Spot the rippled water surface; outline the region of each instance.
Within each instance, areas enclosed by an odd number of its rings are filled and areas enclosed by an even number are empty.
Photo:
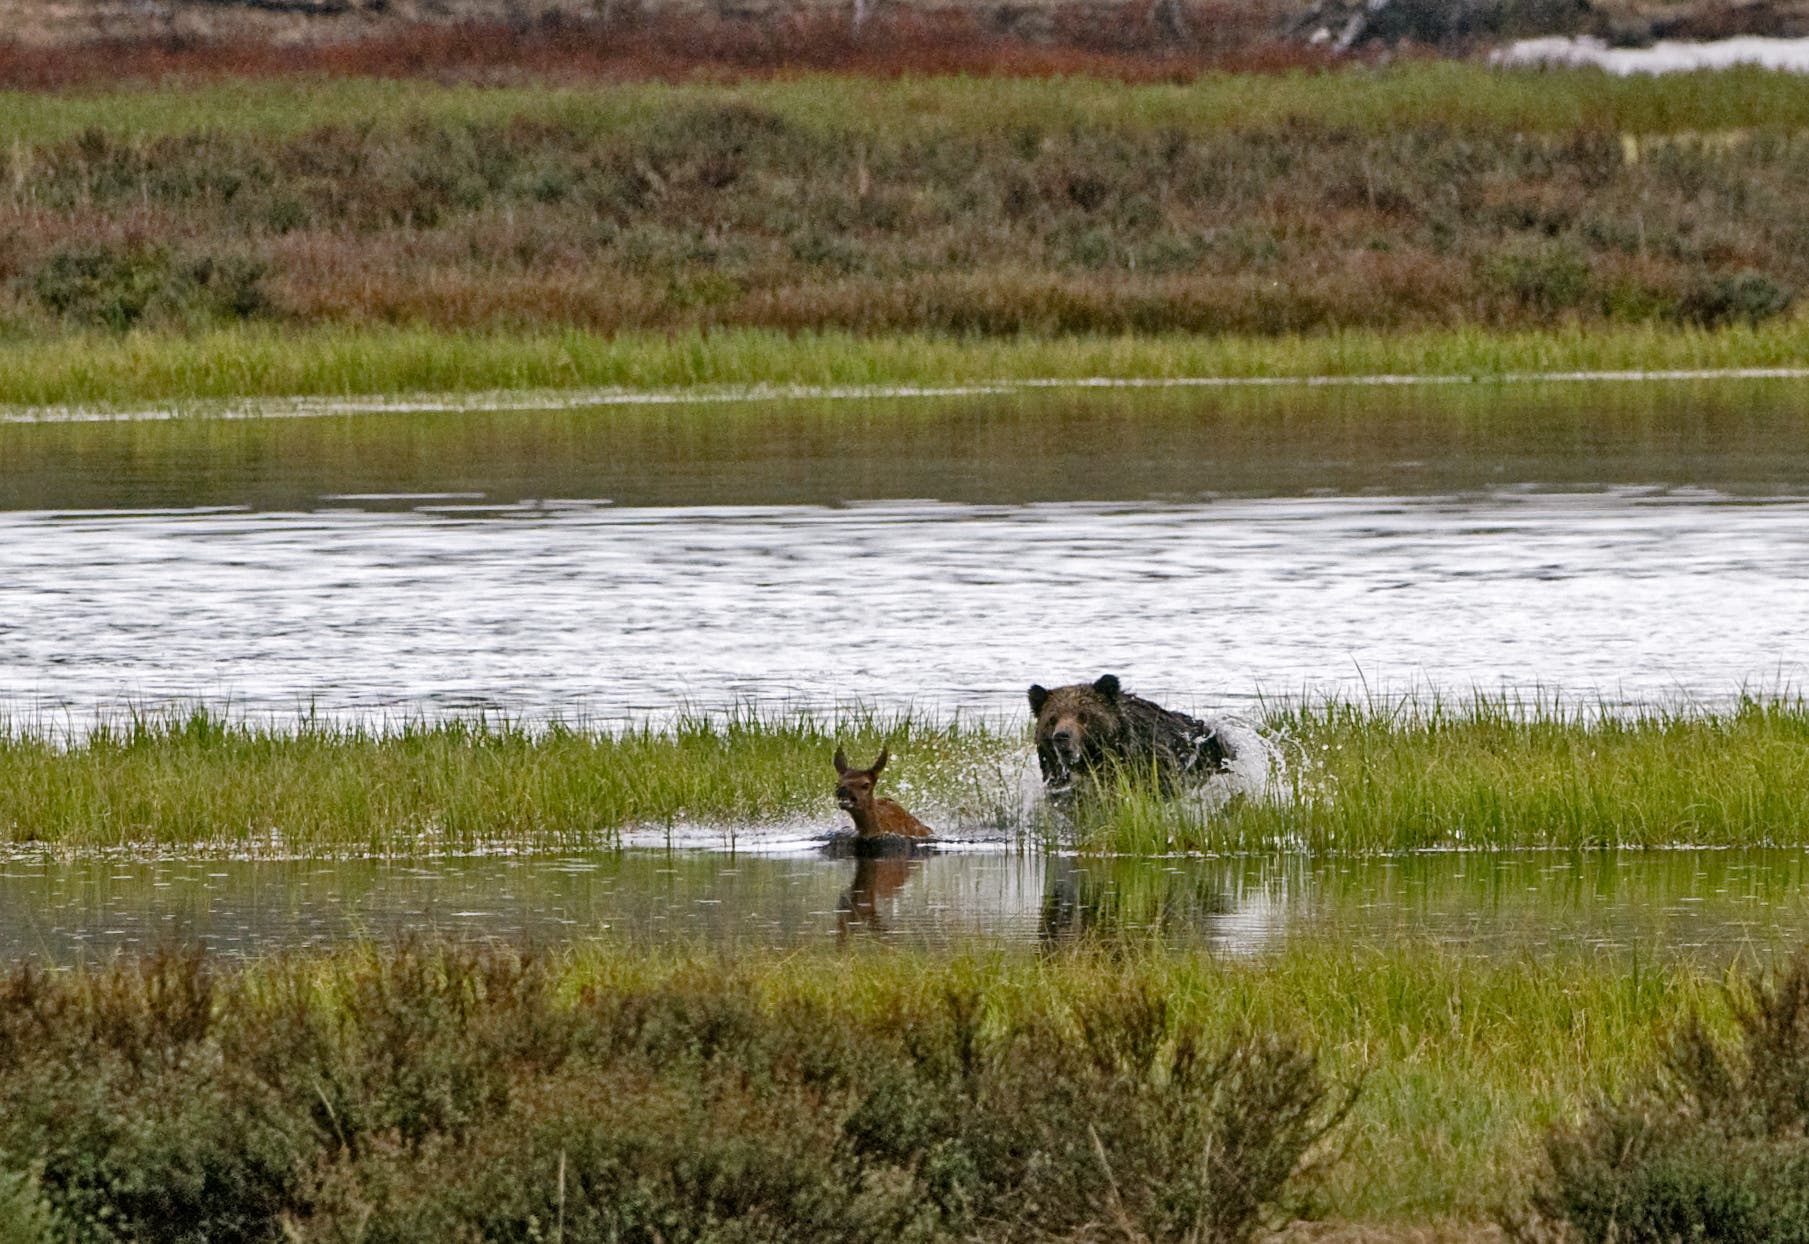
[[[1018,715],[1024,686],[1117,671],[1135,688],[1185,707],[1244,706],[1262,693],[1523,690],[1611,701],[1707,700],[1801,683],[1809,618],[1809,384],[1781,381],[1732,385],[1558,386],[1446,391],[1075,393],[921,401],[0,426],[0,706],[12,719],[81,727],[98,713],[200,696],[250,713],[427,716],[473,708],[610,720],[737,704],[824,706],[847,702]],[[1391,861],[1238,860],[1081,862],[976,849],[870,864],[768,851],[698,850],[393,862],[60,862],[17,857],[0,869],[0,953],[65,961],[186,937],[245,952],[415,930],[558,943],[600,938],[745,944],[1059,942],[1093,931],[1262,955],[1301,937],[1357,944],[1420,938],[1482,953],[1740,954],[1809,936],[1801,852],[1447,856]]]
[[[412,863],[350,861],[9,862],[0,868],[0,956],[71,962],[190,939],[234,955],[323,945],[352,936],[429,935],[562,945],[590,942],[781,948],[881,944],[942,948],[1005,944],[1058,946],[1082,937],[1150,939],[1232,955],[1271,955],[1292,944],[1370,946],[1420,942],[1478,955],[1689,957],[1713,963],[1786,951],[1809,937],[1809,857],[1799,851],[1691,851],[1582,855],[1518,853],[1377,859],[1104,860],[964,852],[918,860],[852,861],[818,854],[631,850],[546,858],[487,857]]]
[[[1104,393],[737,408],[371,415],[300,420],[0,426],[0,699],[13,713],[79,723],[106,706],[206,696],[248,711],[425,714],[475,707],[608,719],[741,702],[817,706],[849,701],[1016,714],[1024,685],[1117,671],[1135,688],[1197,709],[1306,690],[1540,688],[1613,701],[1714,697],[1801,681],[1809,597],[1809,443],[1801,431],[1802,381],[1711,387],[1556,387],[1453,393]]]

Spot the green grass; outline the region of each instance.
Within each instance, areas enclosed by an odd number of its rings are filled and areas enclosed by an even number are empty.
[[[308,722],[286,730],[198,714],[103,728],[64,748],[39,731],[16,730],[0,739],[0,833],[72,850],[138,845],[244,846],[425,854],[488,842],[536,846],[608,842],[627,825],[794,823],[827,830],[837,825],[828,758],[839,740],[858,758],[888,741],[897,759],[887,791],[946,826],[1016,826],[1017,778],[1028,737],[1018,726],[857,715],[839,723],[753,715],[612,733],[477,722],[408,726],[389,732]],[[1239,801],[1215,814],[1130,793],[1080,817],[1079,828],[1017,824],[1032,839],[1040,830],[1091,849],[1147,854],[1184,850],[1380,853],[1436,848],[1581,848],[1809,844],[1809,707],[1798,701],[1748,701],[1727,712],[1645,710],[1616,717],[1548,704],[1518,705],[1484,699],[1461,705],[1366,709],[1344,704],[1272,708],[1265,723],[1287,761],[1276,795]]]
[[[580,88],[444,86],[417,80],[232,81],[77,93],[0,92],[0,144],[57,142],[94,130],[147,140],[201,130],[283,136],[323,126],[404,126],[421,121],[490,124],[520,119],[586,126],[598,135],[629,128],[700,102],[737,102],[777,113],[795,124],[851,136],[943,131],[1047,130],[1100,125],[1199,132],[1274,127],[1302,120],[1375,132],[1425,122],[1451,128],[1556,132],[1585,128],[1643,135],[1809,127],[1809,86],[1796,76],[1744,68],[1712,73],[1616,78],[1591,70],[1500,71],[1469,64],[1424,61],[1381,69],[1359,68],[1334,73],[1210,74],[1188,84],[1133,85],[1088,79],[802,77],[760,82],[693,84],[629,83]]]
[[[754,717],[683,721],[668,729],[596,733],[561,727],[532,732],[506,723],[480,721],[406,726],[392,732],[310,723],[279,731],[198,712],[185,716],[143,718],[96,730],[74,747],[61,748],[42,734],[19,732],[0,739],[0,823],[13,839],[70,847],[199,844],[257,849],[425,854],[497,842],[550,848],[563,844],[608,844],[625,825],[657,826],[679,820],[748,825],[809,815],[826,831],[844,818],[833,810],[831,753],[840,742],[858,757],[878,751],[881,738],[912,754],[912,776],[891,788],[955,800],[976,788],[975,768],[1002,749],[1000,737],[977,727],[855,714],[836,725],[812,719]]]
[[[1651,708],[1610,715],[1586,705],[1524,704],[1484,697],[1454,705],[1361,708],[1345,703],[1277,708],[1265,723],[1288,761],[1277,798],[1245,801],[1212,816],[1136,792],[1112,803],[1085,834],[1092,845],[1125,852],[1289,850],[1368,853],[1405,852],[1434,848],[1550,848],[1584,850],[1623,847],[1798,845],[1809,843],[1809,707],[1798,701],[1745,700],[1730,711],[1709,713]]]
[[[222,329],[189,336],[170,333],[95,334],[0,344],[0,391],[9,407],[75,406],[184,407],[245,397],[396,395],[596,387],[678,392],[763,386],[941,386],[1019,380],[1242,378],[1393,375],[1489,380],[1524,372],[1795,367],[1809,362],[1809,320],[1799,319],[1714,331],[1652,325],[1564,326],[1542,331],[1494,331],[1480,327],[1401,332],[1355,330],[1280,337],[1151,336],[970,338],[909,334],[866,337],[837,332],[791,334],[759,329],[609,335],[581,332],[463,333],[401,328],[278,330],[260,327]]]

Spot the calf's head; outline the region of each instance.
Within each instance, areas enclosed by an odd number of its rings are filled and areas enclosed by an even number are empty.
[[[842,810],[857,814],[871,810],[874,798],[873,793],[877,777],[889,760],[889,750],[883,747],[872,767],[864,769],[850,768],[844,751],[838,747],[832,760],[839,776],[835,794],[837,804]]]

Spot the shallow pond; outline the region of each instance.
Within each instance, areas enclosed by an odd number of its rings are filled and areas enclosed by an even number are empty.
[[[634,850],[591,855],[453,858],[427,862],[337,861],[49,862],[15,858],[0,868],[0,961],[23,955],[61,964],[188,940],[234,955],[318,946],[356,936],[428,935],[558,945],[592,942],[733,948],[889,945],[955,949],[1020,944],[1057,948],[1085,939],[1156,941],[1237,956],[1262,956],[1293,945],[1386,948],[1414,942],[1488,956],[1610,955],[1632,961],[1685,957],[1715,963],[1787,952],[1809,937],[1809,854],[1799,851],[1685,851],[1576,855],[1543,852],[1313,860],[1296,857],[1171,860],[1091,860],[965,850],[917,860],[853,861],[799,848],[780,853]]]
[[[1024,686],[1118,671],[1133,688],[1191,708],[1247,707],[1257,695],[1537,689],[1614,703],[1720,697],[1801,682],[1809,607],[1809,438],[1802,433],[1803,380],[1701,385],[1523,385],[1462,390],[1088,391],[933,399],[0,426],[0,711],[78,728],[104,708],[201,697],[249,712],[416,716],[479,708],[608,720],[739,703],[814,707],[846,702],[1017,715]]]

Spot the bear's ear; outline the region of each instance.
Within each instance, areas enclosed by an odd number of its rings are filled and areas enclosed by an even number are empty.
[[[1119,696],[1121,689],[1120,682],[1116,675],[1107,674],[1096,680],[1092,685],[1093,690],[1108,701],[1114,700]]]
[[[834,753],[833,763],[838,773],[844,775],[849,771],[847,759],[844,750],[839,746]]]
[[[1049,698],[1049,691],[1039,684],[1033,684],[1028,691],[1028,701],[1033,715],[1040,714],[1042,708]]]
[[[870,777],[876,778],[886,765],[889,759],[889,748],[882,747],[877,759],[867,772]]]

